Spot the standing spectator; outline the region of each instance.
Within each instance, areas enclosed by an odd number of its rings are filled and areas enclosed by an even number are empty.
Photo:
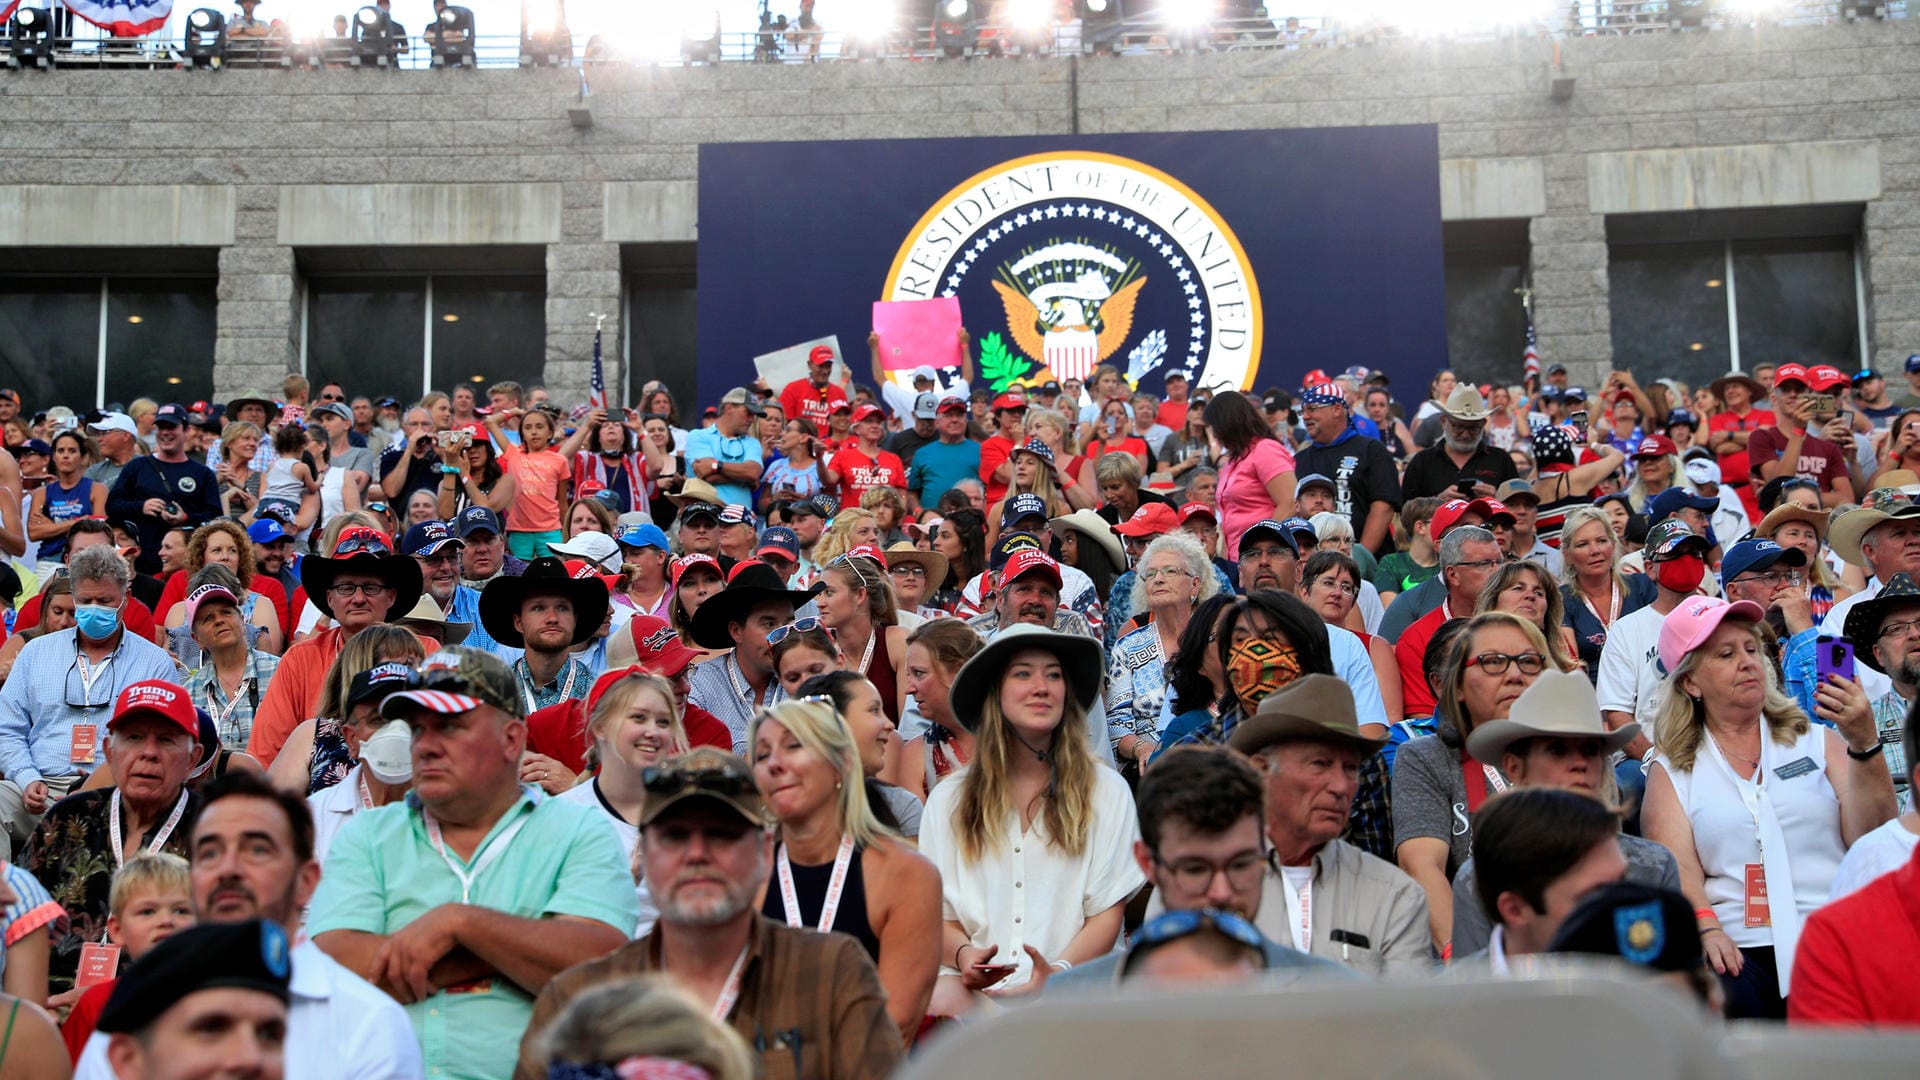
[[[651,884],[662,915],[649,936],[559,974],[538,995],[522,1041],[514,1080],[540,1080],[550,1074],[540,1049],[552,1023],[572,1002],[595,987],[646,972],[671,971],[700,1003],[744,1038],[753,1038],[769,1075],[848,1080],[887,1076],[903,1057],[898,1031],[887,1015],[886,996],[871,961],[853,938],[783,925],[761,916],[755,905],[773,870],[770,817],[746,761],[710,747],[668,760],[650,785],[640,814],[636,869]]]
[[[131,570],[110,544],[94,544],[70,556],[69,568],[76,623],[72,629],[42,634],[22,648],[0,692],[0,800],[0,823],[4,824],[0,856],[6,856],[28,837],[50,805],[78,788],[97,763],[101,730],[113,714],[114,703],[127,688],[147,680],[177,680],[178,672],[164,650],[127,629],[122,616]]]
[[[908,472],[907,488],[911,499],[910,507],[917,513],[936,507],[950,488],[961,481],[978,477],[981,473],[982,446],[967,437],[967,404],[963,398],[949,395],[937,405],[934,425],[938,434],[937,441],[924,444],[916,451]]]
[[[885,413],[877,406],[868,404],[855,407],[851,417],[855,443],[833,453],[827,462],[826,475],[828,482],[839,486],[843,506],[857,506],[866,492],[879,488],[905,489],[906,469],[898,456],[879,447],[885,428]]]
[[[806,419],[818,429],[825,429],[833,405],[848,401],[844,388],[831,381],[836,358],[830,345],[817,345],[809,352],[807,376],[788,383],[781,391],[779,401],[787,420]]]
[[[1748,462],[1754,478],[1764,481],[1781,475],[1798,476],[1820,485],[1822,504],[1830,508],[1853,501],[1855,494],[1848,466],[1849,452],[1828,439],[1812,434],[1816,428],[1831,437],[1838,427],[1831,411],[1815,412],[1816,402],[1807,394],[1810,377],[1805,367],[1791,363],[1780,366],[1775,373],[1773,393],[1775,424],[1752,431],[1748,441]]]
[[[314,944],[406,1005],[429,1070],[448,1075],[499,1075],[532,1017],[532,999],[562,970],[622,946],[639,918],[633,882],[612,832],[587,808],[557,799],[540,799],[520,781],[526,727],[521,696],[506,665],[490,655],[453,646],[422,664],[410,688],[387,697],[382,714],[407,721],[413,730],[414,792],[407,801],[355,816],[335,837],[307,925]]]
[[[507,448],[501,455],[503,467],[516,479],[514,500],[507,514],[507,538],[509,550],[519,558],[531,561],[548,555],[547,545],[562,540],[561,508],[567,506],[571,467],[566,458],[554,449],[556,419],[552,413],[537,409],[521,414],[520,446]],[[487,419],[488,429],[498,441],[504,441],[500,414],[490,414]]]
[[[760,443],[749,434],[754,419],[764,412],[757,397],[746,387],[736,387],[722,395],[714,425],[688,434],[685,451],[688,477],[704,480],[713,485],[723,503],[745,506],[753,505],[753,490],[760,482],[763,470],[763,453]]]
[[[1221,450],[1219,474],[1220,484],[1216,499],[1220,524],[1228,549],[1222,553],[1228,560],[1239,560],[1240,539],[1254,523],[1266,519],[1283,520],[1292,514],[1296,482],[1294,457],[1286,445],[1274,437],[1259,409],[1242,393],[1224,390],[1209,402],[1203,414]]]
[[[136,426],[124,413],[104,412],[99,418],[88,423],[86,428],[98,445],[99,459],[87,468],[85,476],[111,489],[122,471],[135,456],[138,438]]]
[[[1476,388],[1462,383],[1451,390],[1440,418],[1441,438],[1409,459],[1402,480],[1402,495],[1407,499],[1457,492],[1462,498],[1492,498],[1500,484],[1519,475],[1510,455],[1486,440],[1485,431],[1488,411]]]
[[[387,499],[402,506],[413,492],[424,490],[434,494],[447,474],[435,454],[435,431],[432,415],[427,409],[415,407],[406,412],[401,432],[394,445],[384,450],[378,463],[380,485]]]
[[[158,552],[162,535],[168,527],[197,526],[222,515],[216,478],[208,466],[189,460],[185,453],[185,412],[176,405],[168,405],[155,416],[156,448],[152,455],[128,463],[113,483],[106,506],[113,518],[133,521],[139,528],[139,544],[144,554],[135,560],[136,569],[149,574],[159,569]]]
[[[884,447],[898,456],[910,471],[918,449],[936,440],[936,425],[938,398],[931,392],[922,392],[913,399],[909,415],[911,426],[904,427],[886,440]],[[891,389],[892,383],[883,384],[883,389]]]
[[[464,433],[465,438],[439,448],[441,476],[437,488],[436,516],[450,521],[459,517],[466,508],[478,506],[500,513],[511,509],[517,494],[518,479],[504,470],[494,444],[483,424],[473,424]],[[517,436],[517,428],[506,433]]]
[[[768,463],[763,474],[759,507],[764,512],[770,512],[776,504],[798,502],[820,494],[825,486],[826,464],[819,455],[822,448],[813,422],[805,419],[790,419],[782,425],[778,439],[772,446],[780,454]]]
[[[1332,479],[1335,496],[1334,512],[1348,519],[1360,544],[1372,553],[1391,552],[1390,524],[1401,503],[1401,486],[1393,458],[1382,443],[1359,432],[1347,406],[1347,396],[1330,383],[1306,388],[1301,396],[1302,418],[1311,441],[1297,453],[1296,466],[1301,475],[1319,474]]]
[[[1015,448],[1024,444],[1023,427],[1028,407],[1025,395],[1014,388],[1002,392],[991,400],[991,417],[994,427],[993,433],[981,443],[978,477],[985,487],[985,504],[990,505],[1002,500],[1013,477],[1014,466],[1011,457]]]
[[[1768,399],[1767,388],[1750,376],[1735,371],[1712,382],[1710,391],[1723,407],[1708,420],[1708,446],[1715,454],[1724,479],[1740,496],[1750,519],[1757,519],[1763,512],[1757,501],[1758,484],[1754,482],[1747,448],[1754,432],[1774,424],[1774,413],[1756,406]]]
[[[1180,432],[1187,424],[1190,383],[1185,373],[1179,370],[1168,371],[1164,378],[1165,400],[1158,405],[1157,416],[1159,424],[1174,432]]]
[[[33,490],[27,516],[27,539],[38,542],[38,572],[44,576],[61,563],[72,523],[83,517],[101,517],[105,516],[108,486],[86,478],[84,473],[93,453],[93,447],[80,431],[66,431],[55,435],[51,443],[51,456],[54,475],[46,484]]]
[[[628,409],[625,422],[611,418],[605,409],[596,409],[589,413],[576,432],[562,445],[561,456],[572,461],[572,481],[575,492],[594,490],[587,485],[596,485],[601,498],[613,500],[615,513],[647,509],[651,504],[656,479],[674,469],[665,451],[645,434],[637,415]]]

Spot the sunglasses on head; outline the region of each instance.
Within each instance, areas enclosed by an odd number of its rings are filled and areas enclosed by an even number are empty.
[[[744,795],[756,791],[752,775],[732,766],[719,766],[690,770],[658,766],[650,766],[642,770],[642,782],[645,790],[651,794],[666,795],[692,788],[726,796]]]
[[[1149,949],[1190,936],[1204,929],[1214,929],[1238,944],[1264,952],[1264,939],[1258,930],[1244,918],[1234,913],[1218,909],[1185,909],[1169,912],[1149,921],[1138,929],[1129,940],[1129,959],[1133,958],[1134,950]]]
[[[804,634],[821,628],[823,624],[818,617],[807,617],[781,626],[770,632],[767,636],[769,646],[777,645],[793,634],[800,633]]]

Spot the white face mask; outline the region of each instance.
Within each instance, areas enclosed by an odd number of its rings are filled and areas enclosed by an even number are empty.
[[[391,784],[409,781],[412,777],[411,744],[411,729],[405,720],[391,720],[361,743],[360,757],[372,775],[381,782]]]

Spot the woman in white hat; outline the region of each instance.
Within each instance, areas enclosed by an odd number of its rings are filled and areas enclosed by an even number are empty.
[[[975,759],[929,795],[920,836],[923,851],[941,872],[946,919],[941,946],[942,971],[930,1011],[939,1016],[969,1012],[978,994],[1024,996],[1040,992],[1049,973],[1100,957],[1112,949],[1122,929],[1124,904],[1145,881],[1131,850],[1139,835],[1132,798],[1117,772],[1100,766],[1082,733],[1099,691],[1102,649],[1091,639],[1023,624],[1004,629],[960,670],[951,687],[952,715],[975,736]]]

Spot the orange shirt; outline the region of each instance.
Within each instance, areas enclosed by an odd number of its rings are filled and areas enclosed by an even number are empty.
[[[516,477],[516,494],[507,516],[506,527],[510,532],[542,532],[561,530],[561,505],[557,484],[571,476],[571,463],[552,449],[529,453],[520,447],[507,446],[501,454],[501,465]]]
[[[313,717],[323,688],[326,674],[343,647],[347,636],[344,628],[336,625],[320,631],[290,647],[283,656],[256,711],[246,751],[266,766],[270,766],[288,737],[299,724]],[[438,651],[438,643],[426,638],[420,638],[426,654]]]

